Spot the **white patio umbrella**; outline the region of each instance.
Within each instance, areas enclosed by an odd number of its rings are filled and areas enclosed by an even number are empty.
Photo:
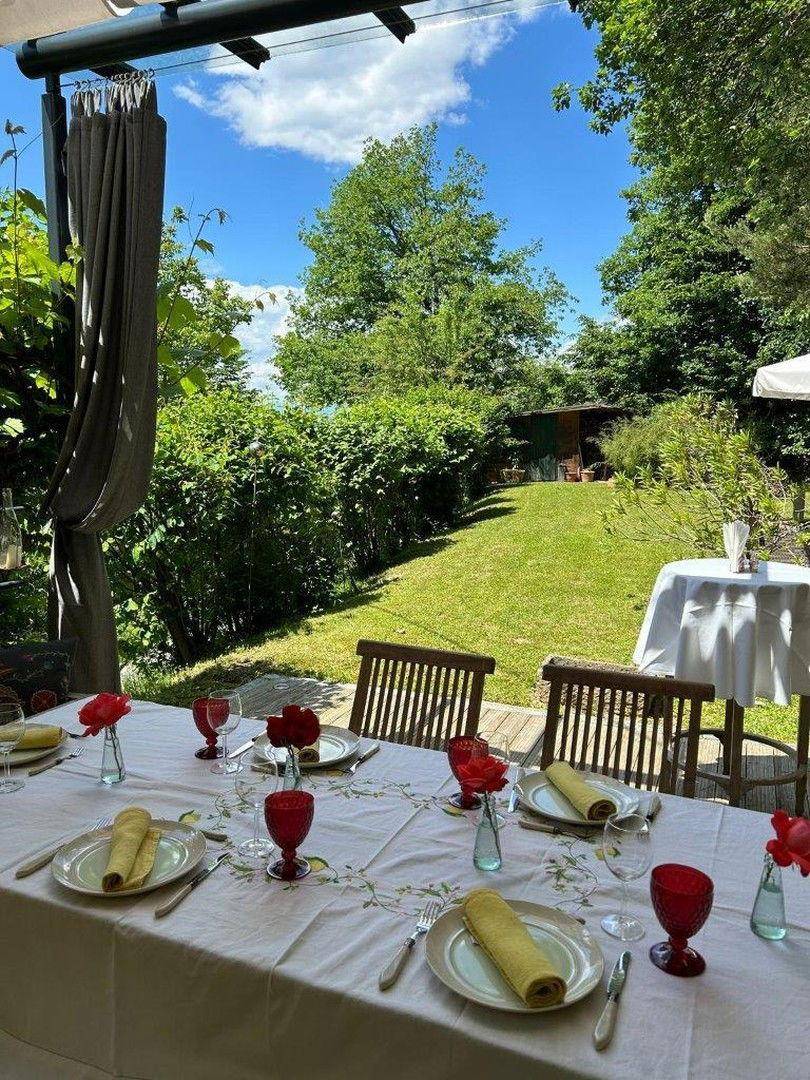
[[[792,359],[759,368],[756,373],[753,385],[753,395],[761,397],[810,401],[810,353]]]
[[[0,45],[46,36],[118,16],[126,15],[136,6],[150,0],[0,0]]]

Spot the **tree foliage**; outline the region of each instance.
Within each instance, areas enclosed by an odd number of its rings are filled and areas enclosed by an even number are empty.
[[[303,276],[303,295],[293,299],[289,332],[280,339],[277,362],[285,389],[300,401],[320,405],[350,401],[367,395],[440,382],[504,395],[520,383],[555,337],[557,315],[567,296],[563,287],[550,272],[531,269],[540,245],[507,252],[499,246],[504,223],[482,207],[484,167],[461,149],[445,169],[437,156],[435,127],[416,128],[387,144],[370,139],[360,163],[334,186],[329,206],[316,210],[313,221],[302,229],[301,238],[314,257]]]
[[[806,0],[580,0],[578,7],[586,26],[599,29],[596,74],[577,90],[580,101],[591,114],[594,130],[605,132],[627,118],[639,165],[665,171],[668,185],[685,194],[695,190],[715,189],[746,201],[748,209],[733,233],[741,250],[751,258],[755,291],[780,305],[810,308],[809,242],[810,198],[810,8]],[[558,108],[570,103],[571,87],[564,84],[554,92]]]
[[[590,387],[590,395],[637,412],[647,412],[657,402],[696,390],[717,401],[733,400],[745,422],[754,425],[768,457],[780,461],[796,475],[806,470],[806,456],[810,439],[810,414],[800,405],[783,402],[767,404],[751,397],[751,384],[757,366],[810,350],[810,317],[778,311],[762,299],[752,295],[745,281],[749,260],[727,241],[727,228],[740,221],[746,212],[738,199],[719,203],[712,192],[675,193],[656,171],[628,192],[632,229],[600,267],[604,295],[616,314],[610,323],[585,317],[570,357],[578,376]]]
[[[211,256],[216,252],[214,246],[202,233],[214,218],[222,225],[227,219],[226,213],[218,208],[198,216],[196,230],[191,230],[188,212],[175,206],[163,228],[158,279],[158,357],[161,398],[165,400],[181,393],[189,395],[205,388],[245,387],[248,371],[243,348],[233,332],[239,324],[250,322],[254,309],[264,307],[261,299],[251,301],[233,293],[225,280],[218,277],[210,281],[199,262],[200,253]],[[189,225],[189,238],[186,244],[180,238],[180,228]]]

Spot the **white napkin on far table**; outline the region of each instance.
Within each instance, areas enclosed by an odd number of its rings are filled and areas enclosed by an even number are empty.
[[[741,562],[746,546],[750,531],[750,526],[741,520],[723,524],[723,537],[725,550],[729,561],[729,570],[733,573],[741,572]]]

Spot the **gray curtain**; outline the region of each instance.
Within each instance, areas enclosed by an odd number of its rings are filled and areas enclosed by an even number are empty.
[[[157,113],[155,86],[148,79],[125,79],[106,88],[103,105],[101,90],[86,90],[73,94],[67,148],[67,167],[71,237],[83,253],[77,277],[75,344],[75,401],[57,466],[45,501],[54,525],[50,578],[49,612],[51,637],[77,639],[72,685],[75,690],[91,692],[121,690],[112,600],[99,535],[121,522],[142,504],[148,485],[154,451],[157,390],[156,341],[156,286],[161,229],[165,158],[165,121]]]

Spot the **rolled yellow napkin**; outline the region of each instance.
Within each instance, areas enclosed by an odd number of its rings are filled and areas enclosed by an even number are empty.
[[[320,761],[319,738],[315,743],[304,747],[299,751],[299,762],[303,764],[308,763],[316,763]]]
[[[60,743],[63,737],[63,730],[60,726],[44,725],[27,725],[24,730],[19,742],[15,745],[15,750],[45,749],[55,747]],[[16,726],[12,729],[17,731]]]
[[[151,873],[160,837],[160,830],[152,827],[151,815],[144,808],[130,807],[118,813],[113,824],[109,858],[102,882],[103,892],[114,892],[140,887]]]
[[[534,940],[518,916],[496,891],[484,888],[471,891],[462,902],[465,923],[478,943],[497,966],[506,981],[529,1008],[538,1009],[559,1004],[564,998],[567,988],[565,980],[559,975],[546,953]]]
[[[617,810],[615,803],[602,792],[590,785],[567,762],[557,761],[545,768],[545,775],[551,782],[569,801],[586,820],[594,822],[603,822]]]

